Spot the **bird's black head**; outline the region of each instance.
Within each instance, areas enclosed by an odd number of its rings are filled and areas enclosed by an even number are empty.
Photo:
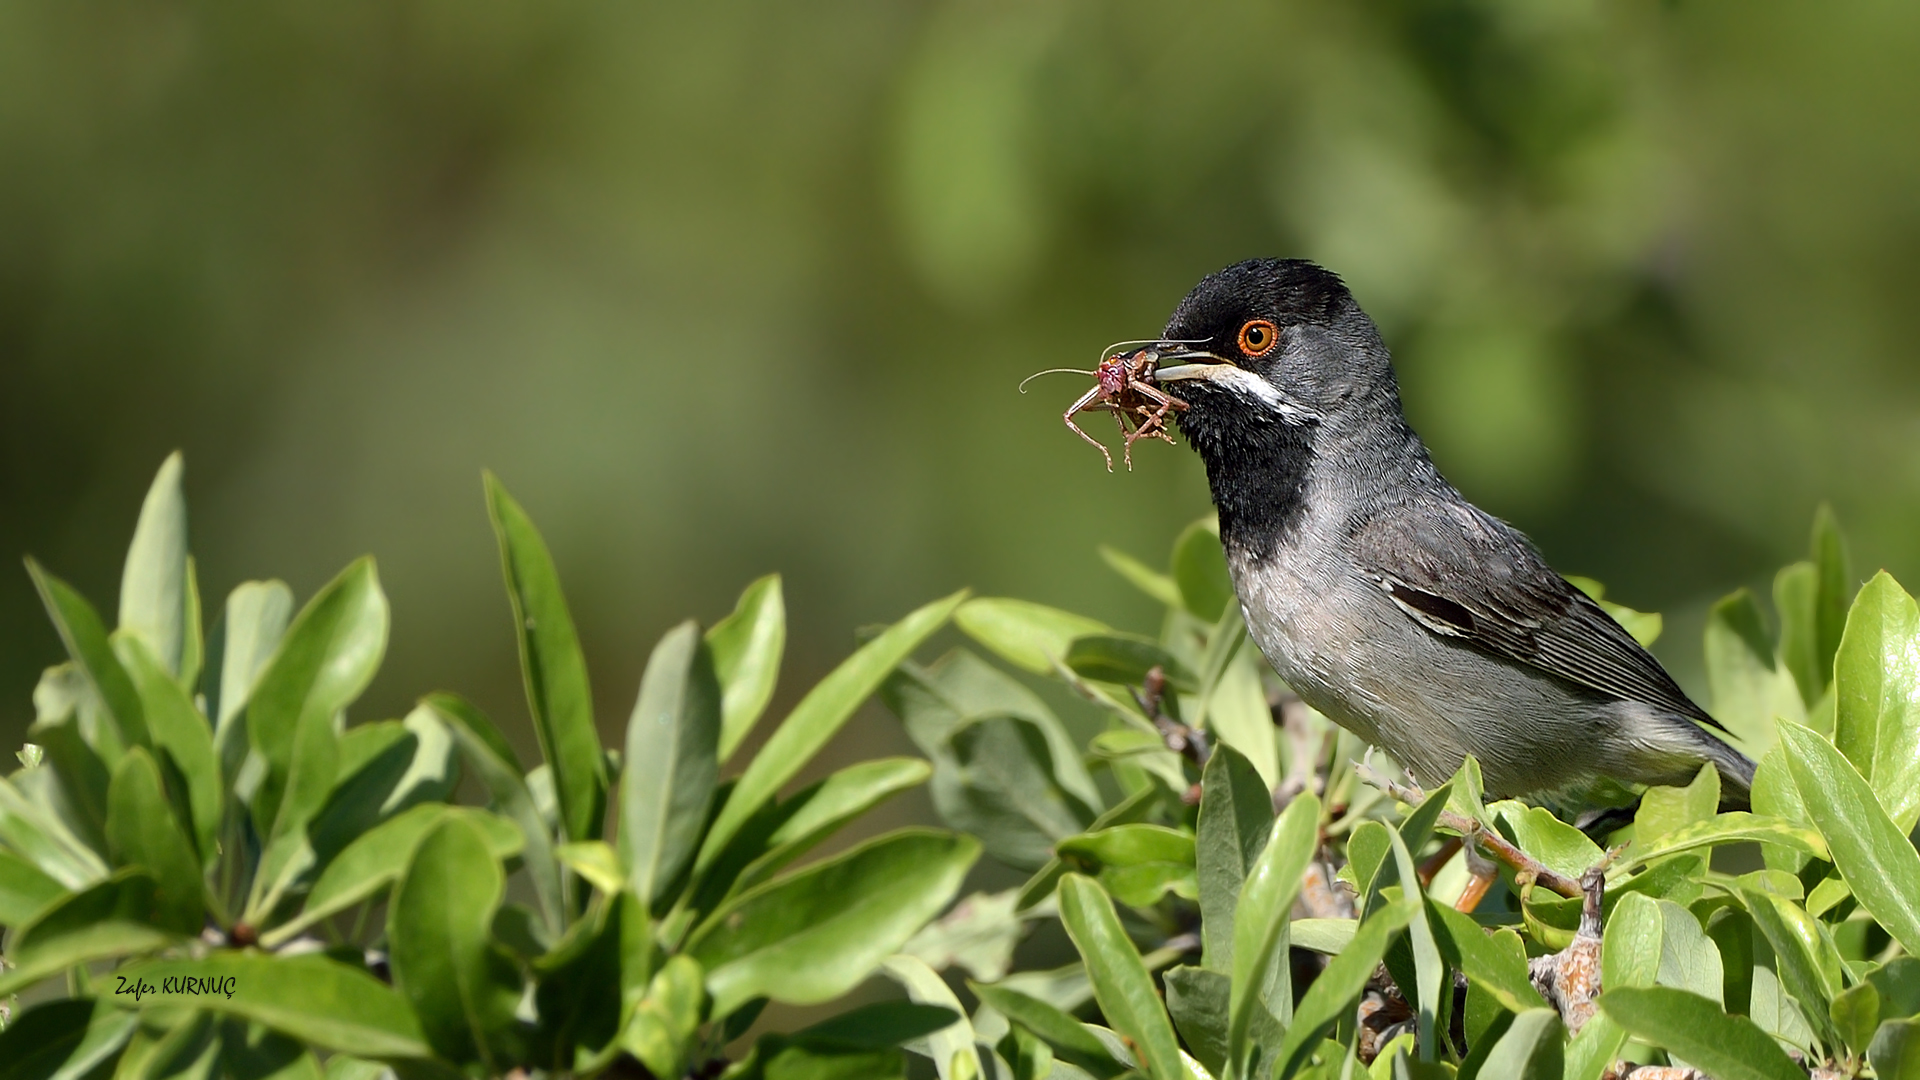
[[[1386,349],[1373,325],[1335,274],[1305,260],[1259,259],[1233,265],[1202,280],[1176,308],[1165,329],[1158,381],[1190,404],[1178,424],[1205,462],[1225,541],[1264,554],[1303,511],[1314,457],[1387,448],[1391,442],[1425,460],[1401,416],[1396,383]]]

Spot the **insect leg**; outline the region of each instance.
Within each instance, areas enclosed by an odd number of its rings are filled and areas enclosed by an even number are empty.
[[[1102,454],[1109,472],[1114,471],[1110,453],[1106,447],[1087,433],[1074,422],[1074,415],[1091,406],[1102,396],[1101,388],[1096,387],[1076,401],[1062,416],[1064,424],[1083,440],[1099,449]],[[1102,400],[1100,404],[1105,405],[1110,404]]]

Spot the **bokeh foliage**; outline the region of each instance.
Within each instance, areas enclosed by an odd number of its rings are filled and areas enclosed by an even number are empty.
[[[518,696],[470,484],[479,463],[531,494],[561,563],[599,586],[576,610],[604,687],[629,685],[653,633],[686,612],[724,612],[738,582],[780,567],[795,597],[797,665],[824,672],[846,631],[964,582],[1117,618],[1143,615],[1088,554],[1100,539],[1152,552],[1204,507],[1197,465],[1184,451],[1147,453],[1134,477],[1107,478],[1053,419],[1067,391],[1010,392],[1027,370],[1088,360],[1105,341],[1151,332],[1200,274],[1252,254],[1306,254],[1345,273],[1396,349],[1415,421],[1466,491],[1535,534],[1562,568],[1597,575],[1637,605],[1682,613],[1789,558],[1818,497],[1837,502],[1864,561],[1917,577],[1919,365],[1915,365],[1920,14],[1893,0],[1834,6],[1637,1],[1371,0],[1360,4],[995,2],[647,5],[408,2],[232,6],[29,1],[0,7],[0,552],[30,550],[107,599],[149,461],[186,445],[211,596],[273,571],[308,596],[354,553],[373,548],[402,610],[433,611],[434,626],[398,624],[375,702],[395,712],[417,685],[462,685],[495,710]],[[23,579],[0,575],[0,729],[17,732],[50,637]]]

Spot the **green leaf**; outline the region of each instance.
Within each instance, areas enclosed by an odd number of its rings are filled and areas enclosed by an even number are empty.
[[[1751,791],[1752,808],[1757,815],[1784,820],[1811,829],[1811,822],[1786,762],[1786,750],[1777,745],[1757,760]],[[1793,850],[1776,845],[1762,845],[1762,857],[1770,868],[1797,875],[1807,863],[1807,856]]]
[[[204,615],[196,561],[190,555],[186,561],[184,609],[185,634],[182,646],[179,684],[190,693],[203,684],[207,645],[203,623]]]
[[[494,807],[518,825],[526,839],[521,862],[529,875],[547,932],[557,936],[567,920],[558,864],[553,853],[552,835],[521,772],[517,756],[496,727],[483,713],[460,697],[447,693],[434,693],[421,700],[448,725],[468,767],[486,789]]]
[[[1228,1025],[1231,1001],[1231,978],[1222,972],[1189,966],[1176,966],[1163,973],[1166,1007],[1180,1035],[1197,1060],[1216,1076],[1222,1073],[1229,1054],[1229,1036]]]
[[[907,663],[886,680],[880,694],[903,722],[909,735],[935,765],[931,793],[936,810],[946,824],[979,837],[991,856],[1015,868],[1032,868],[1048,861],[1053,842],[1082,831],[1102,800],[1080,759],[1080,749],[1048,707],[1020,682],[965,650],[955,650],[927,668]]]
[[[1564,1028],[1556,1010],[1542,1006],[1519,1012],[1482,1063],[1479,1075],[1514,1080],[1561,1080],[1564,1067]]]
[[[147,492],[122,571],[118,626],[140,637],[169,675],[179,677],[187,633],[187,514],[181,484],[183,461],[177,450],[166,458]]]
[[[1208,631],[1206,648],[1200,659],[1198,701],[1192,720],[1193,726],[1206,728],[1211,724],[1214,700],[1220,688],[1221,680],[1248,640],[1243,614],[1238,603],[1223,605],[1221,615]],[[1273,720],[1270,711],[1267,716],[1269,727]]]
[[[1423,1062],[1435,1062],[1441,1002],[1442,982],[1446,973],[1431,923],[1422,913],[1417,913],[1409,920],[1409,942],[1414,961],[1419,1059]],[[1399,885],[1406,896],[1423,900],[1418,874],[1406,841],[1400,831],[1390,830]],[[1429,795],[1428,800],[1409,817],[1404,828],[1418,838],[1416,842],[1424,845],[1440,809],[1446,805],[1448,793],[1443,789]],[[1446,990],[1450,1002],[1451,986]]]
[[[95,852],[106,852],[105,827],[110,768],[83,733],[84,722],[78,709],[56,716],[43,714],[27,731],[27,738],[43,752],[45,763],[29,777],[46,780],[49,772],[57,781],[44,792],[49,797],[42,800],[48,817],[60,821],[76,839]],[[42,688],[53,674],[51,670],[43,676]],[[70,670],[72,665],[59,665]]]
[[[1122,824],[1137,823],[1151,816],[1161,800],[1159,790],[1151,786],[1132,794],[1099,815],[1089,827],[1089,832]],[[1052,857],[1021,888],[1016,904],[1016,911],[1027,911],[1054,893],[1059,877],[1067,871],[1066,864],[1057,857]]]
[[[603,823],[607,783],[604,754],[594,725],[591,688],[575,628],[548,547],[530,519],[490,471],[483,476],[488,508],[500,550],[502,569],[514,617],[528,704],[545,761],[550,765],[566,838],[573,840],[599,839]]]
[[[1032,602],[1007,598],[977,598],[960,605],[952,614],[956,626],[979,643],[1014,665],[1039,674],[1052,674],[1056,664],[1062,663],[1073,640],[1080,637],[1108,632],[1110,628],[1097,620]]]
[[[1588,868],[1600,861],[1604,854],[1594,842],[1574,827],[1559,820],[1549,811],[1540,807],[1528,807],[1508,799],[1489,807],[1514,843],[1552,869],[1568,877],[1577,878]]]
[[[384,653],[388,630],[388,607],[371,558],[357,560],[312,598],[296,617],[254,687],[247,713],[248,739],[266,762],[268,772],[253,801],[254,820],[264,843],[302,828],[323,802],[336,777],[335,717],[368,685]],[[256,889],[265,887],[265,879],[256,879]]]
[[[522,992],[516,965],[491,940],[491,923],[504,891],[504,875],[479,828],[459,818],[443,818],[420,842],[394,890],[387,924],[394,985],[411,1006],[427,1041],[440,1056],[457,1063],[480,1063],[490,1076],[503,1072],[509,1051],[502,1037],[513,1030],[513,1013]]]
[[[1008,1024],[1006,1033],[995,1043],[995,1049],[1002,1061],[1007,1064],[1011,1080],[1041,1080],[1054,1074],[1054,1056],[1051,1046],[1023,1026]]]
[[[119,865],[138,865],[148,870],[156,880],[155,925],[185,935],[196,935],[203,926],[205,912],[200,862],[188,835],[168,801],[159,770],[144,748],[135,747],[122,757],[110,787],[107,829],[112,854]]]
[[[247,1024],[232,1019],[218,1024],[220,1048],[218,1065],[226,1080],[327,1080],[313,1053],[296,1040],[271,1032],[259,1032]]]
[[[781,577],[775,573],[754,581],[741,595],[733,612],[706,632],[705,638],[722,691],[719,755],[721,762],[728,760],[768,706],[776,685],[786,638],[786,622]]]
[[[821,680],[795,707],[742,774],[708,833],[696,861],[696,871],[702,870],[718,856],[742,825],[770,798],[811,760],[885,677],[952,616],[967,594],[962,591],[917,609],[873,639]]]
[[[281,907],[281,901],[323,868],[346,846],[388,817],[417,803],[442,801],[451,794],[455,778],[452,733],[433,710],[420,705],[401,722],[386,721],[349,728],[336,742],[337,778],[325,800],[303,829],[284,834],[268,845],[257,868],[251,915],[258,926],[272,920]]]
[[[1722,1005],[1724,992],[1724,965],[1717,947],[1690,910],[1670,900],[1662,899],[1655,901],[1663,918],[1660,968],[1655,980],[1658,985],[1691,991]]]
[[[1235,598],[1216,524],[1212,519],[1204,519],[1188,526],[1175,541],[1171,562],[1172,573],[1187,611],[1210,624],[1219,620],[1228,603]]]
[[[149,744],[144,713],[135,686],[113,652],[105,627],[96,611],[75,589],[47,572],[32,558],[26,559],[27,569],[66,651],[94,689],[117,729],[118,745],[111,748],[95,746],[110,765],[117,761],[119,746]]]
[[[316,922],[385,891],[409,862],[421,839],[450,811],[441,804],[422,804],[400,813],[359,836],[329,862],[309,893],[300,916],[262,935],[262,944],[274,948]]]
[[[226,770],[237,770],[245,750],[244,709],[252,695],[259,676],[278,648],[294,611],[292,591],[281,581],[245,581],[229,594],[220,630],[223,640],[220,663],[208,702],[215,721],[215,742]]]
[[[1866,1053],[1880,1022],[1880,1003],[1878,989],[1870,982],[1861,982],[1833,997],[1829,1015],[1832,1029],[1844,1044],[1858,1053]]]
[[[1815,669],[1820,675],[1820,689],[1809,695],[1809,701],[1817,700],[1832,678],[1835,657],[1842,639],[1849,608],[1854,600],[1858,579],[1853,576],[1844,539],[1831,507],[1823,503],[1816,511],[1810,547],[1811,559],[1817,568],[1819,585],[1815,616],[1818,638],[1818,649],[1814,656]]]
[[[0,1080],[81,1080],[98,1072],[120,1052],[139,1026],[139,1015],[117,1008],[111,1000],[77,998],[42,1003],[16,1016],[0,1034]]]
[[[1791,674],[1804,702],[1810,706],[1820,698],[1832,676],[1832,656],[1821,657],[1817,608],[1820,601],[1819,570],[1812,562],[1802,561],[1781,568],[1775,576],[1773,587],[1774,607],[1780,618],[1781,629],[1778,650],[1781,663]]]
[[[610,896],[627,887],[628,878],[621,858],[612,846],[603,841],[581,841],[560,845],[556,850],[556,856],[562,864],[577,874],[602,893]]]
[[[178,942],[179,936],[155,925],[157,889],[152,875],[142,868],[127,868],[90,887],[68,895],[41,909],[32,922],[16,930],[9,945],[9,966],[0,977],[0,998],[76,965],[156,950]]]
[[[1184,605],[1178,586],[1170,576],[1157,572],[1136,558],[1102,543],[1096,550],[1106,564],[1124,579],[1151,598],[1169,607],[1179,608]]]
[[[1286,962],[1280,947],[1288,928],[1288,917],[1308,863],[1317,849],[1321,803],[1309,792],[1296,797],[1273,823],[1266,846],[1247,874],[1235,915],[1231,969],[1232,989],[1228,1029],[1228,1076],[1244,1076],[1254,1011],[1262,1002],[1272,965]]]
[[[1713,605],[1705,633],[1705,651],[1713,714],[1757,758],[1773,745],[1776,716],[1799,722],[1805,719],[1805,709],[1791,673],[1775,663],[1774,645],[1753,593],[1744,587]]]
[[[1251,762],[1231,746],[1216,746],[1203,771],[1197,825],[1196,852],[1204,968],[1230,974],[1234,947],[1235,913],[1244,882],[1265,847],[1274,819],[1271,792]]]
[[[1125,824],[1078,835],[1061,841],[1056,849],[1064,856],[1071,856],[1093,865],[1122,868],[1145,864],[1169,864],[1191,872],[1194,866],[1195,840],[1191,833],[1152,824]]]
[[[1816,921],[1792,901],[1749,890],[1742,890],[1740,894],[1756,926],[1766,939],[1774,954],[1780,979],[1799,1004],[1804,1015],[1824,1034],[1831,1034],[1833,1029],[1827,1027],[1830,1004],[1843,988],[1844,963],[1831,944],[1821,934]]]
[[[1510,1012],[1519,1014],[1547,1005],[1533,986],[1523,957],[1519,962],[1496,944],[1471,916],[1429,897],[1426,902],[1430,919],[1438,931],[1436,938],[1443,958]]]
[[[882,836],[839,855],[753,889],[717,910],[690,938],[683,952],[703,964],[715,1015],[726,1015],[757,996],[793,1004],[812,1004],[838,997],[867,977],[951,899],[980,851],[972,839],[929,830],[907,829]]]
[[[948,913],[921,930],[902,947],[901,953],[918,958],[937,971],[960,965],[975,979],[997,980],[1008,974],[1015,949],[1026,934],[1026,921],[1015,912],[1018,890],[1011,889],[993,894],[975,892],[959,901]]]
[[[0,847],[0,927],[16,927],[30,921],[37,912],[67,892],[59,882],[44,873],[27,860]]]
[[[1391,843],[1386,826],[1378,820],[1368,819],[1361,822],[1352,829],[1347,846],[1348,865],[1339,874],[1352,885],[1355,896],[1365,903],[1376,894],[1373,884],[1391,851]]]
[[[1898,1019],[1910,1018],[1920,1013],[1920,959],[1905,956],[1895,958],[1868,971],[1864,976],[1865,980],[1873,983],[1878,991],[1881,1005],[1880,1013],[1883,1018]]]
[[[1835,744],[1869,783],[1900,832],[1910,832],[1920,817],[1920,606],[1883,570],[1862,588],[1849,615],[1835,661]]]
[[[1808,728],[1782,724],[1781,739],[1788,751],[1786,761],[1807,811],[1828,845],[1834,862],[1860,902],[1909,953],[1920,952],[1920,856],[1904,832],[1890,820],[1868,784],[1836,748]]]
[[[107,867],[98,854],[73,834],[50,809],[31,800],[10,780],[0,776],[0,841],[67,889],[80,889],[107,876]]]
[[[317,921],[384,894],[410,860],[421,839],[447,816],[461,816],[482,832],[496,859],[504,860],[524,853],[524,835],[510,820],[476,809],[427,802],[402,812],[363,833],[330,860],[309,893],[299,916],[261,935],[262,945],[272,948],[292,939]]]
[[[1664,955],[1665,917],[1658,901],[1641,894],[1630,893],[1621,897],[1607,921],[1603,942],[1603,985],[1610,987],[1647,987],[1655,985]]]
[[[1880,1080],[1912,1080],[1920,1075],[1920,1021],[1887,1021],[1881,1024],[1870,1045],[1868,1058]]]
[[[1194,694],[1199,688],[1195,674],[1154,640],[1136,635],[1108,632],[1077,637],[1069,644],[1063,661],[1067,667],[1084,678],[1127,685],[1140,685],[1153,667],[1160,667],[1174,691]]]
[[[779,1035],[761,1038],[747,1063],[728,1073],[729,1080],[899,1080],[906,1076],[904,1057],[898,1050],[847,1049],[831,1045],[792,1041]]]
[[[591,1073],[604,1066],[607,1058],[618,1051],[623,1022],[630,1019],[636,1004],[648,993],[657,946],[648,914],[624,887],[616,893],[596,896],[587,901],[584,911],[545,952],[532,958],[531,966],[536,982],[532,1003],[540,1020],[524,1062],[552,1070]],[[671,1041],[678,1037],[670,1031],[662,1033]],[[501,922],[496,916],[496,935]]]
[[[686,956],[672,956],[655,973],[622,1034],[622,1043],[656,1077],[679,1077],[685,1074],[699,1024],[704,996],[699,965]]]
[[[1692,782],[1683,787],[1665,786],[1650,787],[1643,793],[1634,818],[1634,843],[1636,847],[1647,845],[1670,833],[1713,817],[1718,809],[1720,787],[1718,773],[1713,765],[1702,765]]]
[[[1634,1036],[1669,1051],[1720,1080],[1805,1080],[1806,1074],[1783,1052],[1773,1038],[1743,1016],[1729,1016],[1710,1000],[1682,990],[1660,987],[1611,989],[1600,995],[1600,1010]]]
[[[1359,997],[1396,934],[1419,912],[1418,900],[1401,899],[1378,910],[1360,923],[1350,947],[1332,959],[1302,998],[1274,1060],[1273,1076],[1281,1078],[1292,1076],[1322,1036],[1342,1015],[1349,1015],[1352,1004]]]
[[[1216,746],[1230,746],[1246,756],[1269,791],[1283,783],[1278,744],[1280,734],[1259,672],[1266,664],[1255,648],[1242,647],[1237,650],[1222,671],[1205,703],[1205,727],[1216,739]],[[1242,629],[1236,632],[1243,641],[1246,632]],[[1238,607],[1230,609],[1237,615]]]
[[[976,1047],[977,1037],[959,1001],[938,974],[917,958],[897,954],[883,961],[882,971],[904,988],[914,1003],[947,1009],[953,1013],[954,1019],[951,1024],[922,1036],[924,1049],[933,1062],[940,1080],[976,1080],[987,1075]]]
[[[1116,917],[1110,900],[1094,881],[1075,873],[1063,876],[1059,885],[1060,918],[1086,965],[1100,1009],[1114,1029],[1132,1043],[1153,1080],[1184,1080],[1185,1074],[1174,1032],[1156,991],[1150,973]]]
[[[780,805],[792,813],[768,836],[764,851],[742,870],[733,888],[738,892],[758,885],[849,823],[893,795],[925,782],[932,770],[925,761],[911,758],[881,758],[848,766],[798,792]]]
[[[949,1026],[961,1015],[953,1008],[908,1001],[882,1001],[859,1007],[829,1018],[794,1034],[793,1039],[815,1045],[830,1045],[850,1048],[873,1049],[898,1046],[928,1036]]]
[[[1733,810],[1655,837],[1643,847],[1637,839],[1627,858],[1613,868],[1614,875],[1621,876],[1627,871],[1680,852],[1737,842],[1754,842],[1786,849],[1821,860],[1827,859],[1827,844],[1816,830],[1779,818]]]
[[[322,866],[356,837],[399,812],[425,802],[443,802],[451,796],[457,777],[453,732],[435,710],[417,705],[402,721],[363,725],[346,730],[339,744],[339,779],[308,827],[316,864]]]
[[[1104,1044],[1081,1023],[1052,1004],[1006,986],[982,985],[969,982],[969,987],[982,1002],[1048,1042],[1062,1061],[1091,1074],[1099,1080],[1108,1080],[1127,1071],[1107,1050]]]
[[[167,675],[139,641],[127,640],[118,651],[140,694],[156,751],[168,760],[186,787],[189,834],[202,865],[211,864],[217,855],[216,842],[223,812],[224,787],[210,727],[181,686]]]
[[[1358,924],[1358,920],[1349,918],[1306,918],[1292,920],[1289,933],[1290,947],[1305,949],[1329,956],[1336,955],[1352,943]]]
[[[627,730],[625,764],[621,777],[619,847],[634,894],[647,904],[661,900],[696,850],[718,777],[722,695],[710,654],[691,620],[670,630],[652,651]]]
[[[412,1009],[401,995],[363,970],[314,953],[285,957],[250,951],[218,951],[199,959],[145,961],[124,968],[115,974],[157,985],[168,978],[205,980],[201,985],[220,990],[193,999],[198,1008],[262,1025],[317,1048],[350,1053],[359,1057],[380,1060],[427,1057],[430,1052]]]

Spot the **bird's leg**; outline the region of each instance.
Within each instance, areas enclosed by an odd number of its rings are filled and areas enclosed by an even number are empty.
[[[1076,414],[1094,404],[1102,396],[1103,390],[1097,386],[1076,401],[1062,416],[1063,421],[1067,427],[1089,444],[1100,450],[1106,463],[1107,470],[1112,473],[1113,469],[1110,453],[1106,447],[1087,433],[1075,423],[1073,418]]]

